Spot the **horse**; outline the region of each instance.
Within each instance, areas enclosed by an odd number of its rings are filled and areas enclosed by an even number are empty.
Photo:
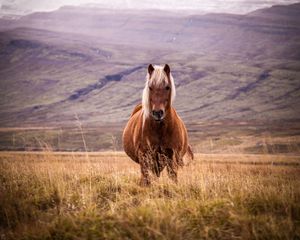
[[[176,94],[175,84],[168,64],[161,66],[153,66],[151,63],[148,67],[145,85],[142,96],[142,103],[137,105],[132,112],[123,132],[123,147],[127,155],[134,161],[140,165],[141,171],[141,176],[140,185],[146,186],[151,184],[150,175],[151,172],[158,177],[166,166],[168,175],[176,184],[178,181],[177,177],[178,168],[184,166],[183,157],[187,154],[192,160],[194,157],[191,147],[188,142],[188,137],[187,130],[184,123],[178,115],[172,104],[175,98]]]

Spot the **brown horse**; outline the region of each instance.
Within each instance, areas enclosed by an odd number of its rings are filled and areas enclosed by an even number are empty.
[[[165,167],[167,167],[167,171],[170,178],[177,182],[177,175],[178,167],[183,165],[183,157],[187,152],[193,160],[193,154],[188,142],[187,130],[183,122],[177,114],[175,110],[171,105],[175,97],[175,84],[168,65],[162,66],[152,66],[151,63],[148,67],[148,72],[142,98],[142,104],[137,105],[133,111],[123,133],[123,142],[124,150],[131,159],[140,164],[141,168],[141,185],[150,185],[150,179],[149,170],[158,177]]]

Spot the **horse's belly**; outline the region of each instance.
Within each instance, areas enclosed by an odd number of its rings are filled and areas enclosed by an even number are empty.
[[[123,147],[126,154],[133,160],[138,163],[139,163],[137,153],[138,145],[137,147],[138,142],[137,140],[137,136],[135,136],[136,131],[135,127],[136,127],[133,121],[131,121],[135,119],[130,119],[125,128],[123,134]]]

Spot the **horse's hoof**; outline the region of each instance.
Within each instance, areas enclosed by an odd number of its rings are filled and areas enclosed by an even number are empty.
[[[148,179],[141,179],[139,185],[142,187],[149,187],[151,184],[150,180]]]
[[[178,180],[177,176],[169,176],[172,181],[176,184],[178,184]]]
[[[178,184],[178,179],[177,178],[173,178],[172,176],[171,181],[172,179],[173,183]]]

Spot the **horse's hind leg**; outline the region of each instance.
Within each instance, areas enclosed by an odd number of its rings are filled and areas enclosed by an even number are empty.
[[[177,170],[173,170],[175,169],[173,167],[169,167],[167,168],[168,172],[168,175],[173,182],[177,184],[178,182],[177,174]]]
[[[178,183],[177,174],[178,170],[178,166],[177,163],[172,160],[171,160],[169,164],[168,163],[167,168],[168,176],[176,183]]]

